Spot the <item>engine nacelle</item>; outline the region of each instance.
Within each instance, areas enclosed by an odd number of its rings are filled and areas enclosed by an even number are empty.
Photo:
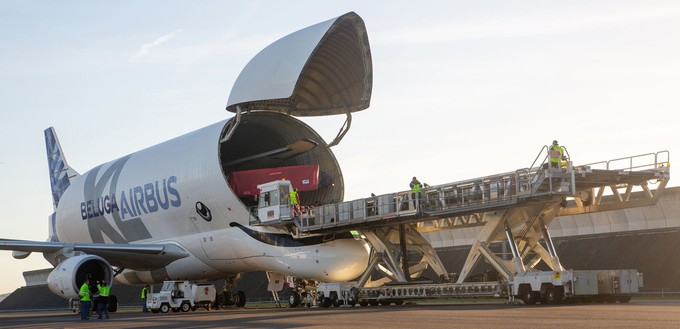
[[[47,281],[49,289],[55,294],[66,299],[73,298],[77,299],[79,293],[80,287],[89,275],[91,281],[106,281],[110,287],[113,277],[113,270],[109,263],[101,257],[93,255],[81,255],[69,258],[57,265],[48,277]]]

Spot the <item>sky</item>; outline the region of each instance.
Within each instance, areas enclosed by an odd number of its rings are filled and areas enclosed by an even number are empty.
[[[69,164],[82,174],[92,167],[233,116],[224,110],[232,86],[240,71],[256,53],[282,36],[353,10],[365,20],[372,52],[373,88],[370,108],[354,114],[351,129],[342,142],[333,148],[344,174],[346,200],[407,189],[412,175],[431,186],[529,167],[542,147],[556,138],[567,148],[575,165],[667,150],[672,164],[680,148],[680,3],[676,1],[267,1],[30,1],[2,0],[0,10],[0,237],[44,241],[48,233],[48,217],[52,212],[43,130],[54,125]],[[10,292],[25,284],[21,272],[50,267],[39,253],[22,260],[13,259],[10,252],[0,250],[0,294]],[[302,118],[330,142],[344,123],[344,115],[320,118]]]

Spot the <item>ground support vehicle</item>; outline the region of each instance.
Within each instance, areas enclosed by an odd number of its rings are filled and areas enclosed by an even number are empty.
[[[215,302],[216,292],[214,285],[210,284],[190,284],[189,281],[164,281],[160,292],[156,293],[150,293],[147,299],[147,308],[153,313],[167,313],[171,310],[174,312],[187,312],[190,310],[195,311],[197,307],[203,307],[209,311]]]

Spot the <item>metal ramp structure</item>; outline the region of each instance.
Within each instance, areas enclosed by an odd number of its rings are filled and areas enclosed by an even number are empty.
[[[298,236],[352,231],[371,245],[372,250],[369,268],[359,279],[359,287],[374,287],[390,282],[405,283],[418,278],[429,265],[443,282],[464,283],[481,257],[494,266],[504,281],[510,281],[515,275],[533,271],[536,265],[543,261],[554,271],[564,271],[547,229],[557,216],[621,209],[651,205],[657,202],[670,177],[669,151],[663,151],[577,166],[567,159],[557,168],[551,168],[548,155],[548,147],[545,145],[530,167],[500,174],[434,186],[426,186],[418,196],[405,191],[318,207],[297,217],[280,218],[266,222],[255,219],[251,224],[286,226]],[[449,275],[432,247],[421,233],[454,229],[472,226],[481,226],[463,267],[457,275]],[[507,242],[513,255],[512,260],[496,254],[489,247],[495,242]],[[384,274],[380,280],[370,280],[374,269]],[[418,262],[411,259],[414,254],[420,255]],[[654,190],[649,187],[653,184],[658,184]],[[605,195],[608,189],[612,195]]]

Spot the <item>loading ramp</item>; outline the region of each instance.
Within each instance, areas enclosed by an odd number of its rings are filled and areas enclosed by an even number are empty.
[[[390,283],[407,283],[418,278],[427,267],[431,267],[443,282],[460,285],[466,282],[475,264],[482,258],[493,266],[505,282],[535,271],[535,267],[543,260],[556,274],[565,270],[560,261],[547,228],[557,216],[579,214],[644,206],[656,203],[663,192],[670,177],[669,151],[663,151],[576,166],[567,158],[559,168],[550,168],[548,148],[545,145],[530,167],[509,172],[446,184],[425,187],[422,192],[414,197],[410,191],[391,193],[378,196],[316,207],[313,212],[294,217],[283,217],[268,221],[253,218],[251,225],[287,226],[297,237],[353,231],[372,246],[369,268],[358,280],[358,287],[375,287]],[[462,269],[456,274],[448,273],[433,248],[421,234],[428,232],[461,228],[481,226]],[[490,247],[493,242],[507,243],[512,251],[512,259],[494,253]],[[376,281],[371,278],[375,269],[385,275]],[[420,260],[413,260],[413,253],[420,255]]]

